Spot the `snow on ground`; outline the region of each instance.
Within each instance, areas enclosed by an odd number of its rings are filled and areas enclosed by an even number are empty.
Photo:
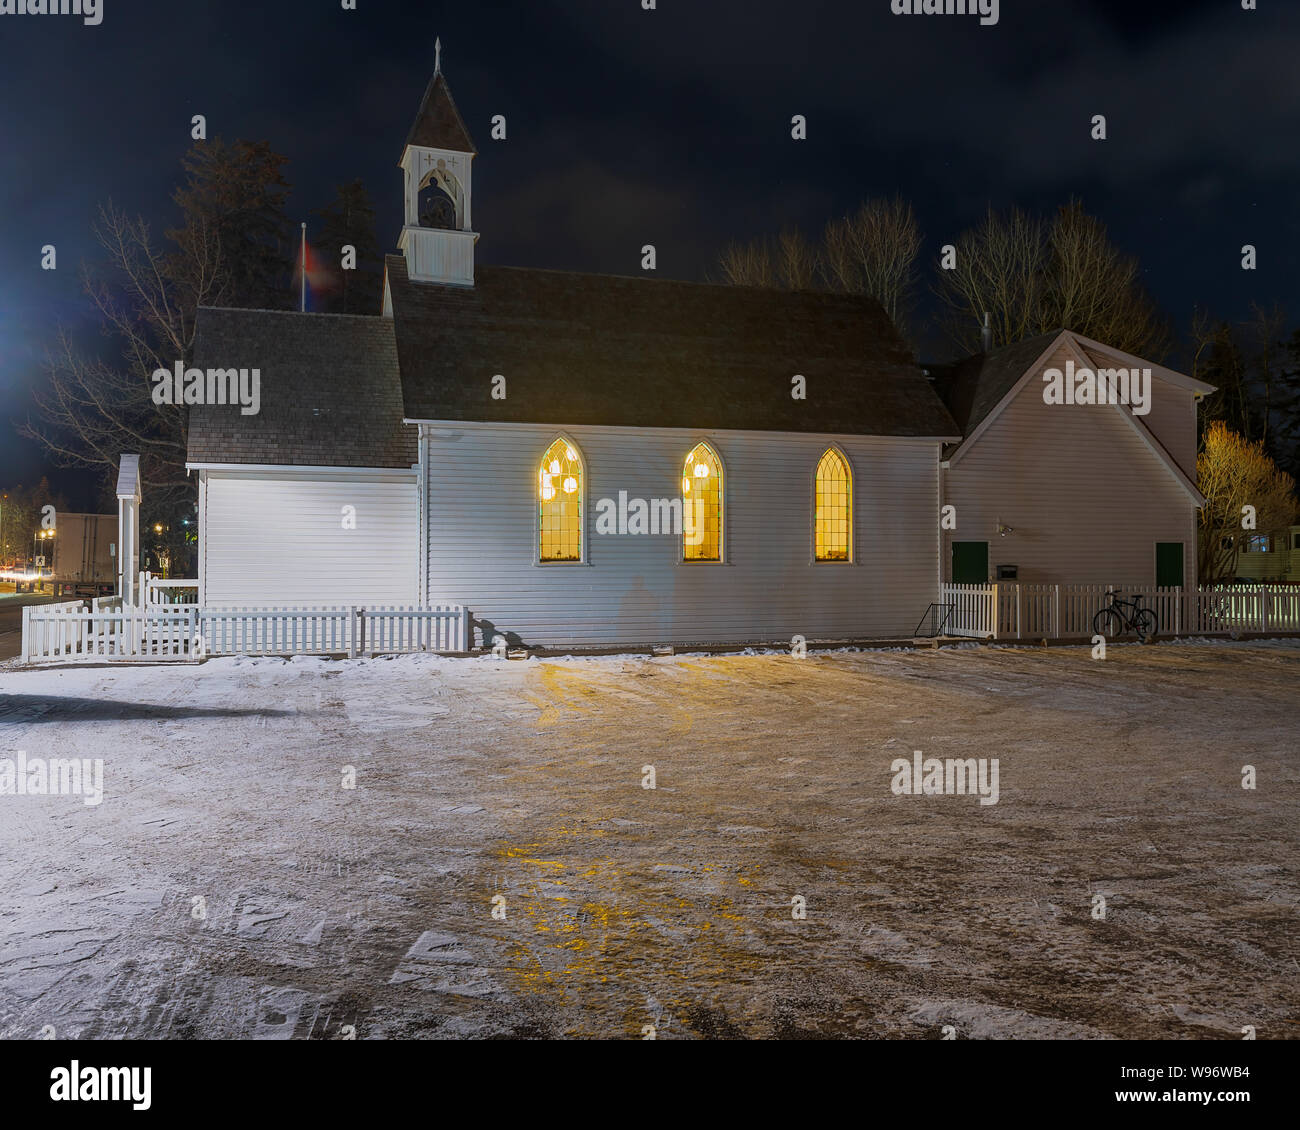
[[[224,659],[197,666],[0,671],[0,756],[103,758],[105,799],[96,807],[69,796],[0,796],[0,1036],[148,1037],[343,1038],[506,1036],[670,1037],[859,1036],[935,1038],[950,1024],[961,1038],[1237,1038],[1248,1023],[1265,1039],[1300,1036],[1296,706],[1300,652],[1294,643],[1114,647],[1102,663],[1085,648],[1013,648],[524,661],[421,656],[363,661]],[[982,807],[974,796],[893,796],[891,762],[916,750],[928,756],[999,758],[1000,802]],[[1256,766],[1258,789],[1240,787],[1243,764]],[[806,899],[806,919],[791,917],[794,897]],[[658,788],[641,787],[651,764]]]

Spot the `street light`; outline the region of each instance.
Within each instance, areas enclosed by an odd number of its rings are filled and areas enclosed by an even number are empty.
[[[42,566],[35,561],[41,556],[40,550],[44,547],[36,543],[46,541],[54,538],[55,534],[55,530],[40,530],[34,536],[34,543],[33,564],[36,571],[36,577],[39,581]]]

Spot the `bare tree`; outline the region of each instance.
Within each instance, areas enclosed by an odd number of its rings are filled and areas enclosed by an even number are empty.
[[[1275,302],[1271,308],[1265,309],[1252,299],[1251,305],[1253,316],[1246,324],[1248,339],[1254,347],[1253,358],[1254,376],[1262,390],[1263,398],[1261,413],[1261,437],[1267,447],[1270,439],[1269,428],[1274,409],[1274,385],[1279,361],[1282,355],[1282,335],[1286,322],[1286,317],[1281,305]]]
[[[869,199],[854,212],[828,223],[824,232],[821,253],[821,264],[826,283],[833,290],[868,295],[879,301],[896,325],[901,326],[915,289],[916,281],[915,264],[922,238],[912,207],[898,196],[891,199]]]
[[[1047,227],[1043,221],[1017,208],[1004,218],[990,210],[981,225],[960,235],[955,242],[956,262],[952,269],[940,269],[936,291],[946,305],[945,328],[954,342],[971,353],[981,349],[980,331],[986,311],[990,317],[994,345],[1007,344],[1043,332],[1043,313],[1047,300],[1046,270],[1048,261]]]
[[[719,265],[723,281],[732,285],[796,291],[810,289],[816,284],[819,262],[818,253],[797,228],[786,227],[775,240],[761,238],[742,244],[730,243],[721,255]]]
[[[1243,537],[1251,536],[1252,530],[1264,535],[1293,524],[1296,516],[1295,480],[1280,470],[1266,452],[1263,441],[1251,442],[1229,429],[1223,421],[1214,421],[1207,430],[1203,449],[1197,460],[1198,484],[1207,501],[1200,511],[1199,576],[1203,584],[1213,584],[1234,578]],[[1253,526],[1244,526],[1247,506],[1254,508]]]
[[[939,272],[936,290],[946,307],[945,325],[951,339],[965,350],[980,350],[980,330],[985,312],[990,314],[995,347],[1058,329],[1070,329],[1132,353],[1159,360],[1166,356],[1171,342],[1168,327],[1142,285],[1138,260],[1122,254],[1111,242],[1103,224],[1073,200],[1050,222],[1015,208],[1004,217],[990,211],[978,227],[961,235],[956,242],[956,266]]]
[[[154,405],[152,373],[192,359],[196,309],[201,305],[221,305],[229,288],[217,234],[202,216],[187,215],[185,226],[172,234],[176,250],[166,253],[153,242],[148,224],[115,208],[111,202],[102,207],[92,231],[107,257],[104,270],[82,269],[83,288],[99,314],[105,334],[120,344],[119,360],[87,356],[62,329],[46,356],[46,382],[33,392],[40,423],[29,420],[21,431],[40,442],[62,465],[99,468],[106,479],[114,473],[124,450],[138,452],[153,501],[161,503],[191,494],[193,489],[184,472],[188,412],[183,405]]]
[[[1191,377],[1198,380],[1207,380],[1203,375],[1208,355],[1216,337],[1217,329],[1207,309],[1198,306],[1193,308],[1190,330],[1190,338],[1193,349]]]
[[[777,275],[772,259],[771,250],[766,240],[760,239],[745,243],[732,243],[727,246],[720,257],[719,266],[723,281],[729,285],[768,288],[776,288]]]
[[[778,276],[783,289],[795,291],[812,289],[816,282],[819,266],[819,254],[797,228],[785,228],[778,237],[775,257]]]
[[[1139,356],[1164,359],[1170,347],[1169,328],[1143,286],[1138,259],[1121,253],[1111,242],[1105,226],[1099,219],[1086,213],[1079,201],[1073,200],[1060,210],[1048,233],[1050,257],[1048,301],[1044,329],[1069,328]]]

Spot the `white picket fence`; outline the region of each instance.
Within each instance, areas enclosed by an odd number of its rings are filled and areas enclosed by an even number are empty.
[[[243,654],[248,655],[347,654],[355,657],[357,608],[337,607],[201,609],[200,614],[204,650],[211,655]]]
[[[991,638],[997,634],[997,586],[966,584],[941,584],[939,602],[948,606],[946,618],[942,616],[944,634],[985,638]]]
[[[458,605],[441,605],[423,609],[414,607],[400,608],[363,609],[360,621],[361,635],[358,645],[359,652],[381,654],[430,651],[441,652],[464,652],[469,651],[472,631],[468,610]]]
[[[381,654],[415,652],[465,653],[473,643],[469,612],[459,604],[425,608],[208,608],[190,604],[162,604],[143,607],[122,606],[120,598],[109,598],[87,610],[83,602],[23,608],[22,659],[27,664],[109,661],[196,661],[211,655]]]
[[[83,604],[78,610],[46,606],[30,606],[23,609],[21,658],[26,663],[121,661],[182,661],[190,658],[197,627],[197,608],[181,611],[152,611],[146,614],[132,609],[106,611],[86,610]]]
[[[949,635],[996,639],[1091,638],[1096,614],[1110,603],[1110,591],[1119,586],[998,583],[985,585],[941,585],[939,602],[948,606],[945,631]],[[1159,635],[1233,635],[1247,633],[1300,632],[1300,586],[1258,586],[1203,587],[1194,592],[1151,586],[1120,587],[1121,599],[1129,602],[1140,595],[1142,606],[1155,612]]]
[[[193,605],[198,603],[198,581],[187,579],[180,580],[156,578],[147,573],[142,573],[141,580],[147,606],[165,605],[169,606],[182,605]]]

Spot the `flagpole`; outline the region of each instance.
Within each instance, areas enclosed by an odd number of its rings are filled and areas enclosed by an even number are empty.
[[[306,270],[306,245],[305,236],[307,224],[304,222],[301,223],[301,268],[302,272],[301,285],[300,312],[305,312]]]

